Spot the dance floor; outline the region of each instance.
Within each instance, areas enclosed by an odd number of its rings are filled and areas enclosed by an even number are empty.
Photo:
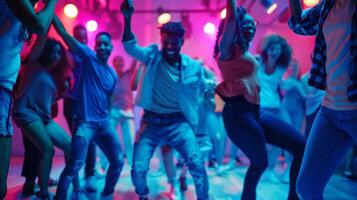
[[[217,176],[215,169],[208,169],[209,180],[210,184],[210,196],[211,200],[239,200],[242,189],[243,178],[247,167],[245,166],[238,166],[232,170],[226,171],[222,176]],[[357,182],[352,182],[338,175],[334,175],[331,179],[325,191],[325,199],[338,200],[350,200],[357,199]],[[154,158],[151,163],[151,170],[148,175],[148,182],[150,190],[150,200],[170,200],[169,188],[165,174],[161,173],[158,173],[158,159]],[[262,178],[257,189],[258,200],[283,200],[287,198],[288,184],[274,181],[268,178],[267,173],[265,173]],[[11,166],[8,181],[8,193],[6,199],[12,200],[15,199],[22,199],[26,200],[35,198],[34,196],[30,197],[21,197],[21,188],[25,178],[20,177],[23,157],[14,157],[11,161]],[[114,198],[120,200],[137,200],[130,178],[130,168],[126,165],[124,168],[119,181],[116,186],[116,190]],[[51,177],[58,179],[60,173],[64,166],[64,162],[62,157],[54,157],[53,168],[51,173]],[[191,177],[188,177],[188,189],[184,194],[184,199],[189,200],[195,200],[194,186]],[[86,193],[86,197],[89,199],[99,199],[99,192],[103,187],[104,181],[104,177],[98,177],[98,193]],[[55,192],[56,188],[52,187],[49,191]]]

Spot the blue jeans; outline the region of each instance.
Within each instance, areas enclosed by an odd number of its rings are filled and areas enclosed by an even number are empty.
[[[258,105],[247,102],[243,96],[237,96],[235,97],[223,97],[223,99],[226,103],[223,112],[224,123],[226,128],[227,134],[233,143],[242,150],[249,159],[251,163],[245,176],[242,199],[247,200],[252,200],[256,199],[256,187],[261,176],[268,166],[268,160],[266,147],[266,143],[268,143],[286,150],[294,156],[290,171],[290,186],[288,199],[298,199],[295,187],[296,180],[299,170],[305,145],[305,139],[299,132],[282,120],[267,111],[261,111]]]
[[[297,183],[297,189],[300,199],[307,200],[323,199],[323,195],[324,189],[329,179],[347,152],[351,147],[353,143],[357,144],[357,110],[345,111],[338,111],[329,109],[325,107],[322,107],[317,115],[312,127],[307,143],[303,160]]]
[[[67,191],[72,180],[76,176],[78,172],[84,164],[88,148],[89,143],[92,139],[99,147],[104,153],[109,160],[110,164],[106,177],[105,186],[103,191],[102,196],[113,194],[115,186],[119,178],[122,169],[124,164],[123,157],[118,137],[114,130],[112,128],[108,119],[101,122],[80,122],[76,123],[75,127],[77,127],[76,132],[72,138],[71,153],[69,164],[65,168],[61,174],[59,181],[58,187],[56,193],[56,198],[61,200],[66,198]]]
[[[157,146],[164,144],[168,144],[179,152],[181,156],[185,159],[192,177],[194,181],[196,189],[197,199],[202,200],[208,200],[208,180],[207,176],[199,148],[193,131],[186,119],[182,113],[162,114],[153,113],[153,112],[146,111],[141,121],[141,125],[135,139],[134,146],[133,164],[131,174],[136,193],[140,196],[146,196],[149,192],[146,177],[149,167],[150,161]]]
[[[11,118],[11,114],[12,98],[9,90],[0,87],[0,137],[3,136],[12,136],[13,132],[12,122]]]
[[[96,161],[96,147],[95,143],[91,141],[88,146],[88,148],[85,165],[85,177],[87,178],[91,176],[94,176],[96,171],[95,169]],[[74,117],[74,112],[73,114],[75,100],[74,100],[70,98],[64,98],[63,103],[63,113],[65,118],[67,122],[68,127],[70,128],[72,136],[74,134],[76,130],[73,130],[77,127],[74,127],[74,122],[76,121]]]

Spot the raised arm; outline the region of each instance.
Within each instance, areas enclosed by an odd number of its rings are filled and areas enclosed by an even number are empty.
[[[32,4],[31,4],[29,0],[6,0],[7,4],[14,14],[29,31],[38,34],[43,35],[41,34],[46,34],[51,23],[54,14],[55,6],[57,2],[57,0],[48,0],[44,9],[37,13],[35,11]]]
[[[124,50],[131,56],[135,59],[145,64],[148,64],[149,55],[154,52],[158,50],[158,48],[153,46],[146,47],[142,47],[138,45],[134,35],[131,30],[131,20],[134,10],[132,0],[124,0],[121,5],[121,12],[124,18],[124,31],[122,39]]]
[[[289,0],[289,4],[291,16],[289,20],[289,27],[296,33],[302,35],[316,35],[318,31],[318,27],[321,15],[321,11],[323,7],[324,1],[322,1],[318,4],[312,8],[303,11],[302,9],[300,0]]]
[[[300,0],[289,0],[289,5],[291,17],[300,17],[302,12],[301,4]]]
[[[72,52],[80,54],[80,53],[84,53],[83,52],[80,47],[81,45],[75,38],[68,33],[62,23],[59,18],[55,15],[53,19],[53,24],[57,32],[67,45],[70,49]]]
[[[133,59],[130,67],[128,70],[129,73],[133,74],[136,70],[138,61],[135,59]]]
[[[222,34],[219,41],[219,51],[220,49],[219,60],[225,61],[223,60],[228,60],[233,56],[234,52],[234,47],[235,43],[234,41],[235,37],[236,25],[237,14],[236,7],[236,0],[227,0],[227,5],[226,7],[227,13],[226,17],[224,21],[224,26]]]
[[[131,90],[133,91],[137,90],[137,86],[141,75],[143,72],[144,68],[144,64],[142,63],[140,63],[138,68],[136,70],[133,76],[132,75],[131,84]]]
[[[41,35],[37,37],[35,43],[34,43],[28,56],[27,63],[27,65],[30,65],[38,60],[41,55],[42,52],[44,48],[47,38],[48,38],[46,33],[46,35]]]
[[[132,0],[124,0],[121,5],[121,11],[124,17],[124,30],[122,40],[124,42],[128,41],[133,40],[135,36],[134,35],[131,30],[131,21],[134,10],[134,6],[133,5]]]

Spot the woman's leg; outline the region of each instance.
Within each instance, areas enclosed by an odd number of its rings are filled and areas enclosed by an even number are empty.
[[[70,158],[71,138],[69,136],[62,127],[59,126],[56,122],[52,121],[50,121],[46,126],[47,131],[50,135],[52,141],[55,146],[56,146],[64,152],[65,159],[66,163],[68,163]],[[73,190],[75,191],[79,191],[80,189],[79,179],[78,174],[77,176],[73,181]]]
[[[22,176],[25,177],[26,180],[33,181],[33,185],[37,177],[38,173],[38,169],[41,156],[41,153],[37,148],[26,135],[26,134],[23,133],[22,135],[24,148],[24,158],[22,170]],[[21,130],[22,132],[24,131],[22,130]]]
[[[119,178],[124,164],[124,160],[122,150],[120,145],[119,138],[117,134],[111,126],[109,121],[105,121],[100,124],[101,127],[95,135],[94,140],[98,145],[108,159],[110,164],[108,170],[106,177],[105,184],[103,191],[101,194],[102,197],[111,196],[114,192],[115,186]]]
[[[323,195],[324,189],[328,181],[348,150],[352,145],[353,141],[351,136],[340,127],[343,123],[343,127],[348,124],[341,121],[345,116],[344,114],[339,116],[337,111],[333,112],[322,107],[317,116],[313,124],[306,148],[301,168],[297,182],[297,189],[300,199],[323,199]],[[357,121],[356,116],[351,122],[350,126],[355,128],[354,134],[357,135],[356,125]]]
[[[22,134],[24,149],[24,159],[23,164],[22,171],[21,175],[25,178],[25,182],[22,189],[22,194],[25,195],[31,195],[34,193],[35,185],[35,181],[38,175],[39,165],[40,163],[41,153],[37,148],[31,141],[23,132]]]
[[[134,118],[130,117],[124,117],[124,119],[122,119],[120,125],[121,125],[121,129],[123,136],[123,141],[125,149],[125,154],[129,165],[130,167],[132,163],[133,153],[133,148],[135,133],[135,127]]]
[[[221,114],[215,113],[209,113],[209,115],[207,121],[208,121],[207,126],[207,130],[211,131],[211,136],[213,141],[213,145],[215,148],[215,156],[217,163],[218,167],[222,166],[225,148],[226,132],[224,128],[223,122]]]
[[[48,182],[52,164],[52,159],[55,152],[52,141],[48,132],[45,126],[41,120],[40,120],[33,122],[24,126],[23,128],[26,135],[36,146],[40,151],[41,152],[41,156],[39,168],[39,175],[40,183],[39,181],[41,195],[47,195],[48,193]]]
[[[228,137],[231,139],[232,143],[241,149],[249,159],[251,163],[249,167],[245,177],[243,190],[242,197],[243,200],[252,200],[256,199],[256,187],[261,176],[267,167],[268,165],[268,161],[266,149],[265,144],[266,144],[263,130],[260,125],[256,120],[256,117],[254,113],[248,113],[237,116],[233,110],[228,111],[225,109],[223,114],[223,118]]]
[[[11,149],[12,137],[10,136],[0,136],[0,180],[0,199],[4,199],[6,194],[7,188],[7,178],[10,161]]]
[[[320,109],[320,107],[318,107],[312,114],[308,115],[306,115],[306,119],[305,134],[305,138],[308,139],[313,123]]]
[[[262,111],[259,118],[259,122],[264,130],[266,141],[271,144],[281,148],[288,151],[289,153],[293,155],[294,159],[293,159],[290,171],[290,186],[288,199],[298,199],[296,192],[296,181],[297,177],[300,167],[305,146],[305,140],[302,134],[300,133],[294,128],[282,120],[276,117],[272,113]]]

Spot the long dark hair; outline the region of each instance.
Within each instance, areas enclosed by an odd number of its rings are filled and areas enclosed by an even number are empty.
[[[277,61],[276,65],[282,67],[287,68],[289,65],[291,59],[292,51],[291,47],[286,40],[286,39],[281,36],[277,34],[273,34],[263,38],[263,40],[260,49],[263,62],[266,63],[268,58],[267,52],[269,48],[272,44],[280,44],[281,46],[281,53]]]
[[[66,89],[66,85],[65,83],[66,79],[66,75],[71,67],[73,66],[73,62],[64,46],[57,40],[50,38],[46,40],[44,48],[39,58],[38,57],[38,61],[45,69],[49,70],[49,71],[53,78],[56,84],[57,88],[59,94],[63,93]],[[61,59],[59,63],[55,66],[53,66],[49,69],[49,66],[52,64],[51,55],[56,45],[59,45],[61,49]]]
[[[246,9],[243,7],[237,7],[237,13],[238,17],[237,21],[236,32],[234,32],[238,35],[237,40],[237,44],[239,45],[243,52],[246,52],[248,49],[249,45],[249,41],[246,40],[243,36],[241,25],[241,21],[242,21],[244,17],[247,13]],[[224,20],[226,19],[224,19],[220,21],[220,22],[216,38],[213,55],[214,58],[217,58],[219,51],[219,39],[223,32],[225,22]]]

